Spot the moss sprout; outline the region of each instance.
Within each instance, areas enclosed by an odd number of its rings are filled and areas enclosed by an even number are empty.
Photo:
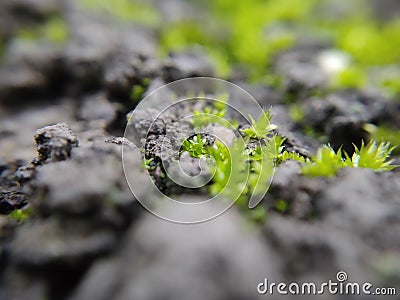
[[[328,145],[321,147],[317,152],[316,156],[311,160],[305,163],[302,169],[303,175],[314,177],[319,176],[323,176],[328,177],[335,176],[339,169],[346,167],[365,168],[380,172],[393,170],[396,166],[392,164],[392,160],[390,160],[390,156],[395,147],[390,147],[390,143],[386,142],[382,142],[378,144],[373,140],[366,144],[362,143],[360,148],[354,146],[355,150],[352,156],[350,156],[346,153],[343,154],[341,150],[336,151]]]
[[[27,207],[29,208],[19,209],[15,210],[10,213],[9,216],[16,221],[20,223],[24,222],[25,221],[29,218],[31,217],[33,212],[31,208]]]
[[[18,39],[29,40],[42,40],[57,44],[61,44],[67,41],[68,35],[68,27],[66,22],[62,18],[55,16],[50,18],[44,23],[36,26],[30,27],[26,27],[22,28],[17,32],[15,37]]]

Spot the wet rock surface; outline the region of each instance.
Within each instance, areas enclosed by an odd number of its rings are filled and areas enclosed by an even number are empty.
[[[1,43],[0,84],[0,299],[42,300],[125,299],[151,300],[162,299],[258,299],[257,284],[266,277],[275,282],[333,281],[338,271],[346,271],[353,282],[369,281],[382,286],[398,286],[400,282],[399,262],[400,244],[398,237],[400,226],[400,171],[380,173],[362,169],[343,169],[333,178],[304,177],[299,162],[288,160],[280,165],[262,204],[269,214],[262,225],[251,224],[237,206],[210,222],[186,226],[170,223],[151,215],[140,205],[127,184],[122,163],[122,149],[134,152],[138,144],[146,142],[144,155],[154,183],[167,194],[178,194],[188,202],[203,201],[205,191],[196,192],[166,181],[162,161],[177,162],[182,139],[196,135],[190,122],[175,123],[183,116],[206,107],[208,103],[174,106],[156,119],[159,107],[148,107],[136,116],[134,127],[139,134],[130,140],[122,137],[128,114],[143,96],[170,81],[195,76],[215,76],[216,69],[210,56],[198,45],[192,50],[171,52],[165,58],[158,55],[158,32],[151,26],[138,25],[81,9],[72,2],[45,0],[0,0],[0,32]],[[400,127],[399,105],[371,92],[351,90],[315,96],[313,90],[326,87],[329,75],[319,60],[323,49],[332,47],[319,40],[309,47],[296,46],[291,50],[276,56],[272,67],[282,78],[282,90],[263,84],[251,84],[239,70],[230,75],[263,106],[273,105],[274,123],[280,127],[276,131],[286,138],[283,147],[308,159],[322,143],[317,137],[305,134],[303,129],[310,127],[319,135],[326,136],[333,146],[350,152],[368,136],[363,125],[392,123]],[[18,30],[42,22],[51,16],[60,14],[68,23],[68,38],[60,44],[12,38]],[[154,1],[166,20],[181,20],[197,11],[189,1]],[[213,122],[203,129],[202,136],[211,146],[219,136],[228,146],[235,137],[235,132]],[[183,154],[180,158],[185,173],[196,175],[201,169],[200,160]],[[377,4],[378,16],[393,16],[394,1],[386,0]],[[304,114],[300,120],[292,120],[289,107],[295,98]],[[144,161],[127,159],[125,167],[141,173]],[[345,299],[332,295],[323,299]]]

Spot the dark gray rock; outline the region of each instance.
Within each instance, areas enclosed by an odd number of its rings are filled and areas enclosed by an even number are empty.
[[[36,131],[34,138],[37,145],[38,157],[38,163],[46,163],[52,161],[59,161],[64,160],[70,157],[72,148],[78,146],[78,141],[76,135],[72,131],[68,124],[64,123],[60,123],[58,124],[44,127]]]
[[[101,22],[92,17],[78,13],[68,15],[68,23],[71,24],[70,29],[70,34],[71,40],[66,46],[64,50],[64,67],[66,75],[71,83],[71,89],[76,93],[82,90],[90,89],[101,85],[103,78],[104,62],[108,60],[116,45],[115,37],[113,33],[112,26],[105,21]]]
[[[315,215],[315,209],[314,200],[323,189],[327,187],[328,181],[323,178],[309,178],[301,176],[300,164],[296,161],[286,160],[278,167],[274,176],[268,193],[266,196],[264,203],[268,209],[274,208],[277,200],[284,200],[288,205],[288,210],[284,213],[300,219],[307,219],[314,215]]]
[[[368,135],[363,127],[365,123],[359,121],[353,118],[348,118],[341,116],[339,116],[332,119],[330,126],[327,130],[328,138],[332,146],[336,149],[342,148],[345,152],[350,154],[354,152],[354,144],[360,149],[362,142],[368,140]]]
[[[368,242],[372,244],[376,247],[399,247],[399,243],[395,240],[390,240],[390,234],[383,233],[382,229],[386,228],[390,231],[400,226],[399,209],[399,198],[398,196],[400,191],[399,180],[390,175],[380,174],[367,169],[342,169],[333,183],[323,190],[323,191],[315,200],[316,209],[320,217],[333,227],[358,233],[361,236]]]
[[[35,170],[33,165],[26,165],[19,167],[15,172],[15,180],[22,186],[26,183],[30,181],[34,176],[34,174]]]
[[[290,93],[299,94],[314,89],[324,88],[328,82],[328,77],[319,66],[316,60],[318,49],[308,47],[304,49],[294,49],[278,56],[274,64],[276,72],[281,75],[283,79],[283,85],[285,90]]]
[[[98,221],[113,227],[121,228],[130,220],[134,218],[136,212],[132,212],[136,204],[136,200],[131,193],[125,179],[122,166],[121,153],[121,146],[113,143],[107,143],[105,136],[87,139],[82,138],[80,147],[73,149],[70,159],[37,167],[35,179],[32,184],[35,191],[35,196],[32,200],[32,204],[41,215],[53,214],[95,217]],[[132,162],[132,166],[140,167],[141,161]]]
[[[104,77],[105,85],[111,98],[120,100],[128,101],[132,106],[131,99],[131,92],[134,85],[142,86],[145,91],[149,81],[162,76],[162,65],[160,61],[152,57],[143,56],[135,53],[128,52],[121,54],[117,54],[106,66]]]
[[[15,208],[10,202],[5,199],[6,197],[7,196],[3,193],[0,193],[0,214],[8,214],[14,210],[15,210]]]
[[[205,136],[204,138],[209,141],[210,141],[210,144],[213,144],[215,140],[218,140],[222,142],[227,146],[231,146],[236,136],[234,131],[223,126],[217,123],[211,123],[201,130],[202,133],[208,135],[209,137]]]
[[[89,122],[89,127],[96,128],[105,128],[109,126],[114,121],[117,116],[117,112],[116,105],[114,105],[108,101],[104,94],[95,94],[84,98],[79,111],[79,117],[85,121]]]
[[[5,282],[9,283],[6,285],[0,283],[0,299],[5,300],[15,298],[23,300],[40,300],[48,296],[47,295],[48,287],[44,279],[37,276],[31,278],[27,275],[15,270],[11,271],[6,271],[3,277]]]
[[[115,19],[101,18],[93,14],[85,14],[78,10],[73,10],[68,15],[68,20],[70,24],[71,40],[65,48],[65,65],[66,73],[73,82],[71,89],[77,92],[88,89],[98,88],[104,84],[109,94],[116,99],[129,100],[130,91],[133,83],[137,83],[146,77],[152,78],[156,74],[161,75],[161,67],[154,58],[156,54],[156,39],[152,30],[136,26],[129,26]]]
[[[363,240],[359,236],[354,236],[348,231],[337,230],[328,225],[323,222],[306,222],[290,218],[272,215],[266,224],[265,231],[266,238],[273,247],[282,262],[282,267],[281,271],[288,282],[297,281],[299,277],[306,282],[325,282],[330,279],[336,280],[336,273],[340,270],[345,270],[350,278],[354,278],[355,281],[365,282],[371,279],[374,283],[376,279],[363,262],[364,255],[369,255],[371,250],[369,247],[365,247]],[[334,297],[331,299],[342,299]]]
[[[153,299],[258,299],[256,288],[257,283],[261,281],[266,274],[278,280],[276,272],[277,265],[271,256],[270,247],[262,242],[257,232],[244,229],[241,225],[241,217],[232,209],[215,220],[202,224],[186,226],[166,222],[147,214],[136,227],[132,227],[119,254],[94,264],[70,299],[76,300],[81,299]],[[107,277],[106,283],[102,282]]]
[[[26,162],[22,161],[16,161],[6,164],[0,165],[0,214],[8,214],[15,210],[23,207],[27,204],[28,198],[28,194],[21,189],[21,183],[17,182],[15,175],[18,169],[26,167]]]
[[[214,77],[214,70],[210,61],[203,53],[198,50],[195,51],[189,52],[171,53],[167,60],[165,61],[164,65],[164,69],[165,77],[166,81],[174,81],[180,79],[191,77],[196,77],[200,76],[209,77]]]
[[[51,15],[59,13],[59,6],[60,2],[57,0],[5,0],[0,2],[0,40],[4,41],[12,37],[18,29],[36,25]]]
[[[3,242],[9,240],[13,237],[14,231],[17,227],[17,222],[11,219],[7,216],[3,215],[0,214],[0,266],[2,267],[0,273],[0,277],[5,268],[5,264],[6,264],[4,260],[5,259],[5,255],[4,251]],[[2,299],[1,296],[0,299]]]
[[[354,91],[355,92],[343,92],[330,95],[324,99],[312,98],[303,103],[304,118],[301,123],[310,125],[318,132],[328,135],[331,143],[336,149],[343,145],[343,149],[349,153],[353,151],[353,143],[359,146],[362,139],[366,140],[367,134],[363,127],[365,123],[378,123],[388,119],[389,105],[385,99],[372,94],[367,94]]]
[[[53,218],[30,224],[26,224],[22,225],[10,245],[12,259],[18,264],[42,268],[53,264],[78,265],[92,258],[100,255],[111,250],[116,240],[115,234],[109,229],[99,227],[84,221],[71,220],[62,222],[54,218]]]
[[[119,224],[123,220],[116,215],[114,221],[111,216],[115,213],[114,209],[116,206],[134,202],[134,200],[126,184],[123,176],[120,158],[104,155],[97,153],[92,150],[86,150],[90,153],[77,153],[78,156],[72,160],[49,164],[43,166],[38,168],[36,178],[34,185],[38,195],[33,199],[32,203],[40,212],[56,214],[93,215],[100,213],[108,207],[110,207],[111,223]],[[64,174],[64,176],[59,176],[59,174]]]

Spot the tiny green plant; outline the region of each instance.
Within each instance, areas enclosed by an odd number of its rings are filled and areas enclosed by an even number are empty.
[[[17,32],[16,37],[17,39],[26,40],[33,40],[31,41],[41,40],[49,42],[56,44],[61,44],[65,43],[68,38],[69,33],[67,23],[61,17],[55,16],[50,18],[42,24],[36,26],[28,27],[24,27]]]
[[[351,158],[346,154],[346,160],[348,165],[358,168],[368,168],[379,172],[392,170],[397,167],[391,163],[394,161],[388,159],[395,148],[390,146],[390,143],[386,142],[382,142],[378,144],[374,141],[370,141],[366,146],[362,140],[362,144],[359,150],[355,145],[355,151]]]
[[[282,162],[287,160],[291,160],[301,162],[299,163],[304,163],[309,160],[298,153],[296,152],[289,152],[285,150],[278,154],[278,162]]]
[[[196,128],[200,128],[204,127],[209,124],[214,123],[218,123],[224,126],[226,126],[229,122],[225,120],[225,117],[227,109],[228,94],[222,94],[217,96],[213,99],[212,104],[207,106],[201,111],[193,111],[193,117],[191,121],[192,125]],[[203,100],[207,100],[206,95],[200,95],[196,98]]]
[[[306,162],[303,166],[302,171],[304,175],[313,177],[318,176],[323,176],[330,177],[336,175],[339,169],[346,167],[361,168],[366,168],[380,172],[392,170],[398,166],[392,165],[393,160],[390,160],[390,156],[395,147],[391,147],[389,142],[382,142],[378,144],[372,140],[367,145],[362,141],[361,147],[354,146],[355,150],[351,157],[346,153],[342,153],[340,148],[336,153],[333,148],[328,145],[323,146],[317,151],[317,155],[310,161]]]
[[[287,212],[289,209],[289,204],[286,200],[280,199],[276,201],[274,206],[277,211],[283,214]]]
[[[152,6],[144,1],[130,0],[120,0],[111,2],[102,0],[82,0],[77,2],[84,9],[96,12],[108,14],[113,16],[121,20],[129,22],[133,22],[150,26],[155,26],[159,24],[161,19],[159,12]]]
[[[365,124],[363,128],[369,133],[371,139],[377,141],[385,141],[390,142],[390,144],[396,147],[393,151],[394,154],[400,154],[400,130],[395,128],[392,128],[386,125],[382,125],[378,126],[371,124]]]
[[[259,195],[263,196],[276,166],[287,160],[293,160],[301,164],[303,175],[312,177],[319,176],[332,177],[336,175],[339,170],[346,167],[361,168],[367,168],[380,172],[389,171],[395,168],[390,159],[390,155],[394,149],[388,142],[377,143],[373,140],[366,144],[362,143],[359,148],[355,146],[354,153],[350,156],[339,148],[336,152],[329,144],[319,148],[315,156],[311,158],[305,157],[298,153],[285,150],[285,138],[278,134],[277,126],[272,123],[271,111],[264,110],[257,121],[250,117],[251,126],[242,130],[242,138],[236,138],[229,147],[218,140],[211,142],[207,141],[201,134],[197,134],[182,142],[180,153],[186,152],[194,158],[200,158],[206,155],[208,160],[213,159],[213,177],[207,186],[209,192],[212,196],[221,195],[228,199],[236,199],[237,206],[245,211],[247,216],[254,221],[265,221],[266,213],[264,206],[256,206],[249,211],[254,195]],[[205,112],[215,112],[220,119],[226,114],[226,100],[216,102],[211,106],[205,107]],[[194,123],[199,126],[204,126],[216,122],[216,118],[200,117],[203,111],[198,111]],[[285,200],[278,200],[275,205],[275,210],[285,214],[290,206]],[[151,167],[152,163],[151,159],[146,161],[147,168]]]
[[[195,158],[200,158],[200,157],[209,153],[208,147],[207,146],[207,142],[202,138],[200,134],[196,134],[193,138],[185,140],[182,145],[183,151],[188,151],[189,155]]]
[[[156,165],[155,166],[154,158],[148,158],[150,159],[145,159],[144,161],[144,165],[145,169],[147,169],[149,171],[154,170]]]
[[[251,115],[249,115],[251,126],[248,128],[242,130],[245,135],[251,138],[266,138],[267,134],[273,130],[277,128],[277,126],[271,123],[272,118],[271,111],[269,110],[267,111],[263,110],[261,115],[257,121],[255,121]]]
[[[9,216],[16,221],[20,223],[24,222],[25,221],[32,216],[32,212],[33,213],[31,208],[27,208],[23,209],[18,209],[11,212]]]
[[[138,103],[142,98],[147,89],[151,82],[151,79],[149,78],[144,78],[141,82],[140,84],[136,84],[132,86],[130,94],[130,97],[133,102]]]
[[[312,160],[305,163],[302,169],[302,173],[307,176],[315,177],[316,176],[321,176],[330,177],[336,175],[337,171],[342,168],[346,166],[345,162],[343,158],[341,148],[337,152],[329,145],[324,145],[323,147],[319,148],[316,155]]]

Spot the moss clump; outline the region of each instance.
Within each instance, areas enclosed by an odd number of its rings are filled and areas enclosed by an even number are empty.
[[[394,154],[400,154],[400,130],[396,128],[392,128],[386,125],[382,125],[378,126],[371,124],[364,124],[364,129],[369,133],[371,140],[380,141],[386,141],[390,143],[392,145],[396,147],[393,151]]]
[[[200,44],[215,62],[219,76],[228,77],[231,70],[230,66],[238,65],[245,69],[251,81],[267,81],[267,71],[275,54],[292,46],[296,39],[295,26],[292,25],[308,18],[317,0],[305,0],[300,3],[289,0],[280,1],[278,6],[275,1],[254,0],[235,2],[223,0],[215,0],[207,10],[211,13],[209,17],[202,21],[186,21],[170,24],[161,30],[161,39],[162,53],[167,53],[172,50],[189,48]]]
[[[76,2],[86,9],[94,11],[103,13],[107,13],[121,20],[130,22],[134,22],[142,24],[149,26],[155,26],[159,25],[161,19],[158,11],[150,4],[143,2],[145,1],[123,0],[110,1],[106,0],[80,0]]]
[[[356,63],[366,66],[377,65],[386,65],[395,63],[400,60],[400,53],[398,50],[400,47],[400,20],[397,20],[382,24],[379,24],[373,21],[371,17],[367,19],[362,19],[359,21],[349,21],[346,26],[341,26],[340,35],[338,35],[337,44],[341,49],[352,55]]]
[[[11,218],[20,223],[24,222],[25,221],[32,216],[33,212],[31,208],[26,208],[24,209],[19,209],[12,211],[9,215]]]
[[[57,44],[65,43],[68,38],[69,33],[68,32],[68,27],[65,21],[61,17],[55,16],[48,19],[45,23],[35,26],[27,28],[27,27],[21,29],[17,32],[15,37],[18,39],[28,40],[32,40],[34,41],[38,40],[42,40]]]
[[[340,148],[337,152],[328,145],[323,146],[317,151],[317,155],[310,161],[306,162],[302,168],[303,175],[314,177],[319,176],[332,177],[342,168],[346,167],[363,168],[367,168],[378,172],[389,171],[397,167],[397,166],[392,165],[392,160],[390,160],[390,156],[395,147],[391,147],[390,143],[382,142],[378,144],[372,140],[366,146],[363,141],[360,148],[354,146],[355,150],[351,158],[347,153],[343,154]]]
[[[396,97],[400,95],[400,75],[396,76],[388,77],[385,77],[381,79],[379,84],[381,88],[389,94],[389,96],[394,97]]]
[[[294,103],[289,106],[289,115],[292,121],[298,123],[302,121],[304,117],[304,112],[302,106],[298,104]]]
[[[283,214],[287,212],[289,209],[289,204],[286,200],[280,199],[276,201],[274,206],[277,211]]]
[[[191,120],[191,124],[196,128],[200,128],[204,127],[209,124],[214,123],[218,123],[226,127],[229,127],[228,124],[236,124],[235,120],[230,122],[225,120],[225,115],[227,110],[227,106],[228,94],[223,94],[215,96],[214,100],[211,105],[206,106],[203,111],[193,111],[193,117]],[[207,100],[204,95],[200,95],[196,97],[200,100]]]
[[[143,78],[140,83],[136,84],[133,85],[131,89],[130,95],[130,99],[135,103],[138,103],[142,98],[144,94],[147,90],[151,82],[151,79],[149,78]]]

